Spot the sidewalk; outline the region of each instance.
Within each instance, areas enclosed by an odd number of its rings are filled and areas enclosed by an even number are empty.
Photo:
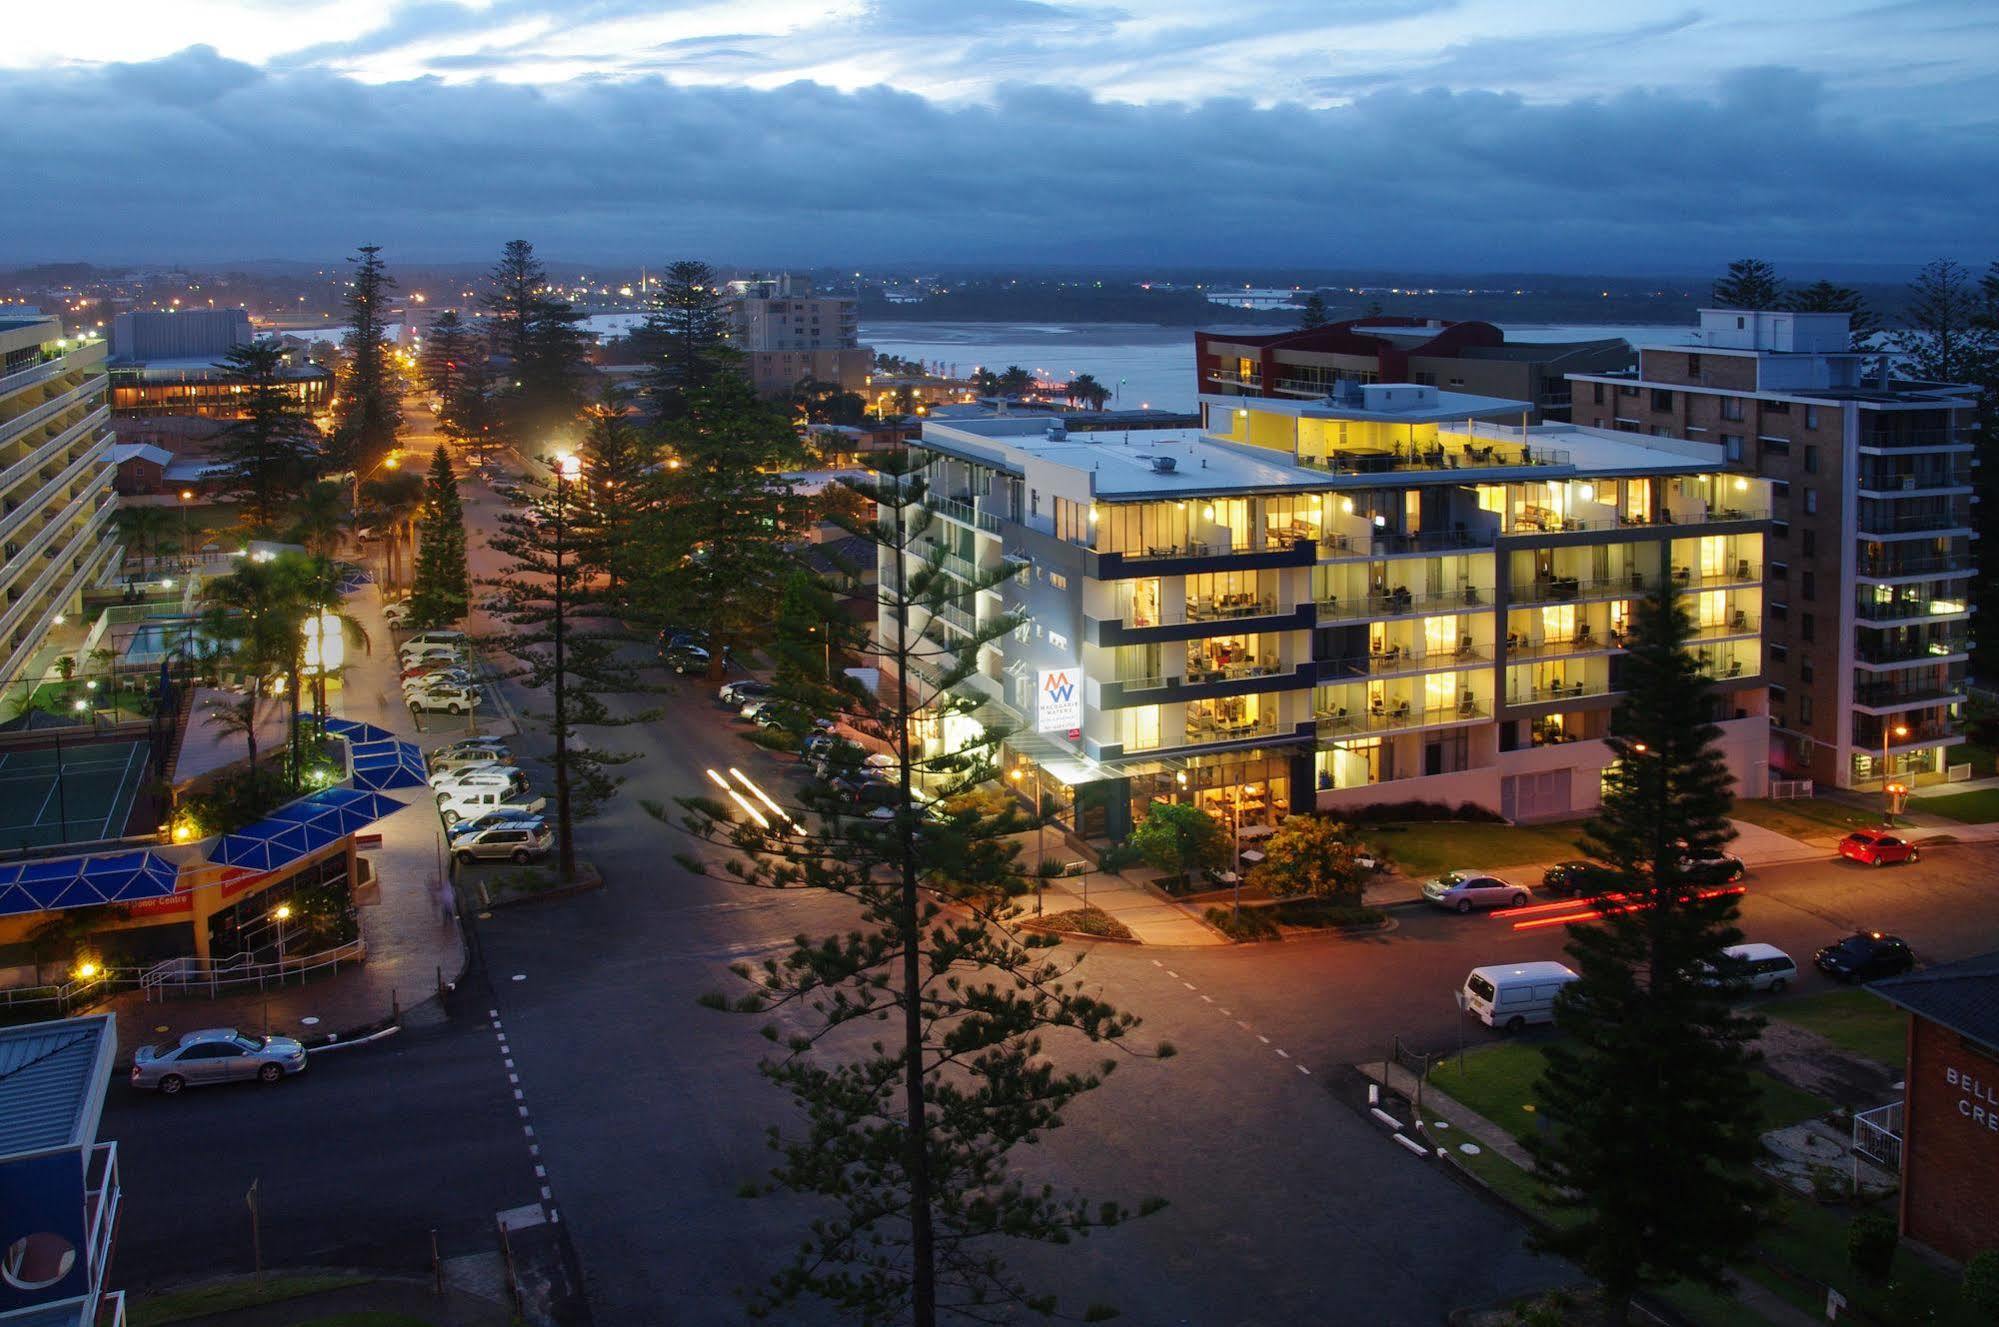
[[[1048,880],[1044,886],[1044,914],[1084,907],[1084,882],[1087,878],[1088,903],[1124,924],[1141,944],[1186,947],[1229,944],[1228,940],[1201,921],[1196,914],[1140,883],[1115,874],[1093,871],[1086,877],[1064,877]]]
[[[139,991],[120,994],[108,1006],[117,1016],[121,1054],[146,1043],[174,1040],[187,1031],[215,1026],[314,1034],[344,1033],[401,1015],[405,1024],[442,1018],[434,1004],[416,1010],[436,993],[439,981],[456,982],[467,957],[457,919],[441,914],[435,887],[443,861],[443,832],[425,788],[410,788],[389,794],[409,804],[374,826],[382,845],[362,852],[374,864],[380,900],[359,909],[360,932],[368,947],[367,961],[300,985],[245,990],[210,999],[196,994],[148,1004]],[[419,736],[400,695],[396,657],[376,588],[370,585],[349,598],[348,606],[368,630],[373,649],[354,656],[328,703],[336,715],[372,722],[428,747],[446,738]]]

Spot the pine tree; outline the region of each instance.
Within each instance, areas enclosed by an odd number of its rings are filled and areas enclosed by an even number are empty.
[[[589,481],[577,501],[579,554],[586,566],[605,575],[604,595],[615,604],[645,564],[640,534],[657,489],[654,481],[660,449],[651,435],[633,422],[623,394],[608,390],[598,403],[587,409],[585,433],[579,452]]]
[[[1855,350],[1872,350],[1882,329],[1882,321],[1857,291],[1822,279],[1792,292],[1785,299],[1785,308],[1799,312],[1826,312],[1845,313],[1849,315],[1850,347]]]
[[[684,798],[678,824],[721,852],[682,858],[689,869],[756,888],[822,890],[848,900],[857,920],[838,936],[800,938],[785,955],[732,969],[747,991],[706,997],[704,1004],[760,1018],[777,1050],[759,1067],[792,1098],[803,1124],[771,1135],[778,1162],[754,1192],[808,1195],[818,1214],[786,1266],[751,1298],[755,1315],[792,1317],[801,1301],[819,1300],[860,1321],[933,1327],[943,1317],[998,1322],[1016,1308],[1046,1316],[1059,1312],[1054,1297],[1030,1291],[1004,1264],[1006,1240],[1063,1244],[1133,1215],[1118,1203],[1090,1203],[1018,1177],[1010,1157],[1063,1123],[1063,1111],[1115,1067],[1109,1057],[1088,1070],[1065,1069],[1051,1059],[1041,1038],[1051,1028],[1127,1053],[1138,1021],[1086,993],[1069,962],[1037,957],[1005,924],[1027,887],[1011,836],[1034,824],[1014,803],[974,795],[992,779],[997,730],[947,751],[931,734],[979,731],[969,718],[977,702],[954,693],[974,673],[980,646],[1018,624],[997,616],[963,639],[944,631],[942,606],[1010,576],[1009,565],[967,579],[941,569],[922,540],[936,519],[922,504],[924,480],[905,455],[881,460],[879,481],[856,484],[880,515],[863,529],[884,554],[878,634],[864,647],[890,681],[878,695],[843,674],[833,679],[831,713],[891,759],[897,806],[886,820],[860,814],[825,790],[772,813],[759,802]],[[807,685],[793,700],[814,709],[830,689],[810,676],[811,639],[787,628],[777,648]],[[1084,1321],[1112,1316],[1104,1306],[1086,1307]],[[794,627],[810,610],[784,615]]]
[[[413,620],[424,627],[443,626],[464,617],[470,599],[463,511],[456,477],[444,446],[436,447],[426,481],[418,521],[419,539],[411,598]]]
[[[1893,336],[1895,349],[1906,361],[1913,376],[1926,381],[1986,384],[1999,372],[1999,330],[1984,313],[1986,303],[1967,269],[1952,260],[1940,259],[1925,265],[1909,287],[1910,297],[1901,317],[1906,330]]]
[[[685,412],[667,431],[671,460],[655,473],[636,533],[635,547],[642,551],[627,599],[633,612],[662,624],[671,621],[704,632],[717,677],[731,652],[768,637],[772,607],[792,564],[786,548],[803,528],[811,506],[782,476],[804,458],[794,427],[780,410],[758,398],[744,375],[723,374],[685,394]]]
[[[349,324],[342,341],[342,365],[334,412],[332,459],[338,465],[365,473],[394,448],[402,425],[401,392],[386,336],[387,298],[397,285],[380,258],[379,246],[363,244],[349,261],[355,268],[344,302]]]
[[[229,376],[247,385],[240,406],[242,414],[221,433],[219,447],[244,525],[254,532],[270,533],[284,520],[293,497],[318,474],[321,462],[320,437],[287,373],[286,355],[274,339],[265,338],[233,347],[219,365]]]
[[[647,318],[632,338],[648,366],[641,383],[647,411],[656,426],[668,426],[686,417],[689,395],[707,387],[720,375],[741,372],[742,354],[730,343],[733,329],[732,305],[711,267],[698,261],[679,261],[668,266]]]
[[[498,431],[512,444],[534,455],[560,435],[571,433],[584,401],[586,334],[580,326],[583,316],[557,294],[530,243],[517,239],[506,244],[502,257],[489,274],[484,304],[491,314],[493,352],[503,359],[493,400]]]
[[[1783,302],[1782,282],[1778,279],[1771,264],[1761,259],[1745,258],[1731,262],[1724,277],[1713,283],[1711,297],[1714,307],[1749,310],[1771,310],[1781,307]]]
[[[623,781],[613,770],[634,757],[577,741],[578,727],[619,726],[652,718],[650,713],[614,713],[606,698],[644,690],[617,652],[630,638],[607,614],[600,587],[580,558],[575,524],[577,486],[585,480],[576,458],[551,458],[552,476],[546,480],[530,478],[517,486],[513,509],[500,515],[501,530],[489,542],[508,559],[505,570],[492,581],[511,605],[499,644],[518,661],[512,675],[530,689],[548,691],[551,709],[535,717],[546,724],[552,738],[558,868],[564,882],[575,879],[574,823],[597,814]],[[577,472],[565,473],[564,461]]]
[[[1328,325],[1332,320],[1326,303],[1322,295],[1315,291],[1307,297],[1301,307],[1299,322],[1300,329],[1308,330]]]
[[[437,401],[440,430],[453,439],[463,440],[465,436],[459,425],[456,407],[465,391],[465,370],[473,350],[473,332],[454,310],[447,310],[434,321],[423,342],[417,367],[427,390]]]
[[[1768,1196],[1753,1166],[1760,1152],[1760,1096],[1752,1074],[1761,1019],[1736,1013],[1711,977],[1732,971],[1724,949],[1738,941],[1735,894],[1689,883],[1689,862],[1718,852],[1732,835],[1730,777],[1719,752],[1710,685],[1686,647],[1688,621],[1669,584],[1642,600],[1625,661],[1625,698],[1614,714],[1601,808],[1586,827],[1582,848],[1608,866],[1617,883],[1594,898],[1595,919],[1570,927],[1568,952],[1579,976],[1555,1001],[1556,1021],[1565,1038],[1549,1046],[1539,1096],[1549,1132],[1528,1141],[1547,1200],[1574,1217],[1541,1237],[1544,1247],[1574,1259],[1601,1284],[1611,1323],[1624,1323],[1632,1294],[1646,1285],[1685,1280],[1720,1286],[1728,1266],[1746,1255]]]

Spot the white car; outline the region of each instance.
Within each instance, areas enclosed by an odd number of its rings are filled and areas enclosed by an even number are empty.
[[[452,790],[439,796],[438,807],[441,819],[447,829],[461,821],[501,813],[516,818],[539,816],[546,810],[546,799],[542,797],[511,796],[498,790]]]
[[[428,763],[433,778],[462,769],[489,766],[502,767],[514,764],[514,757],[503,747],[480,747],[440,753],[431,757]]]
[[[476,735],[460,738],[437,748],[429,753],[430,760],[434,761],[442,757],[478,750],[496,752],[503,756],[509,755],[510,751],[506,739],[496,735]]]
[[[399,653],[400,662],[405,669],[421,664],[434,663],[462,664],[465,660],[462,648],[451,645],[431,643],[422,645],[405,645]]]
[[[434,765],[428,779],[429,785],[434,790],[463,782],[462,776],[475,772],[509,773],[513,769],[512,765],[489,759],[469,759],[461,762],[444,765]]]
[[[412,610],[407,600],[388,603],[383,610],[384,618],[391,627],[399,628],[408,624]]]
[[[450,685],[469,688],[475,685],[475,679],[468,669],[461,667],[446,667],[433,672],[429,672],[402,679],[401,686],[406,696],[414,691],[437,685]]]
[[[432,775],[429,780],[430,787],[441,797],[448,793],[477,788],[495,789],[510,797],[526,792],[528,786],[525,773],[516,767],[499,765],[481,765]]]
[[[1488,872],[1469,870],[1448,872],[1422,886],[1423,896],[1437,906],[1452,909],[1462,914],[1477,908],[1520,907],[1528,904],[1530,896],[1526,888],[1516,885]]]
[[[475,690],[461,685],[447,683],[422,687],[406,692],[406,702],[413,713],[430,712],[443,712],[454,715],[471,713],[477,708],[479,696]]]

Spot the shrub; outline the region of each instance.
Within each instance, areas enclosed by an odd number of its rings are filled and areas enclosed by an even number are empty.
[[[1376,909],[1356,904],[1309,899],[1301,899],[1286,902],[1265,910],[1274,914],[1279,921],[1289,925],[1349,928],[1377,926],[1385,919],[1385,914]]]
[[[1130,841],[1126,840],[1106,846],[1099,854],[1099,869],[1112,873],[1121,874],[1125,868],[1139,863],[1141,856],[1138,850]]]
[[[1364,889],[1366,871],[1359,863],[1359,851],[1347,826],[1329,818],[1315,815],[1290,816],[1261,846],[1266,859],[1249,872],[1249,882],[1279,898],[1310,897],[1357,904]]]
[[[781,728],[773,727],[754,729],[747,734],[748,741],[770,750],[789,753],[798,751],[801,738],[796,734]]]
[[[1961,1288],[1962,1297],[1967,1305],[1994,1321],[1999,1321],[1999,1249],[1988,1249],[1972,1257],[1965,1266]]]
[[[1278,924],[1264,909],[1247,909],[1238,914],[1222,907],[1211,907],[1204,912],[1206,920],[1230,939],[1241,942],[1275,939],[1279,934]]]
[[[1038,924],[1056,930],[1079,934],[1126,940],[1133,939],[1132,932],[1121,922],[1100,908],[1093,906],[1045,915],[1037,920]]]
[[[1855,1218],[1848,1230],[1848,1256],[1850,1265],[1860,1274],[1873,1280],[1885,1280],[1891,1273],[1898,1240],[1898,1231],[1895,1219],[1881,1212],[1866,1212]]]

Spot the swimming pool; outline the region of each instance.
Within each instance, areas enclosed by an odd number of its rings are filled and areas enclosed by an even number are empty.
[[[123,657],[125,662],[135,664],[150,664],[187,654],[199,657],[213,651],[217,646],[216,639],[198,630],[192,619],[165,619],[141,624],[128,640]]]

